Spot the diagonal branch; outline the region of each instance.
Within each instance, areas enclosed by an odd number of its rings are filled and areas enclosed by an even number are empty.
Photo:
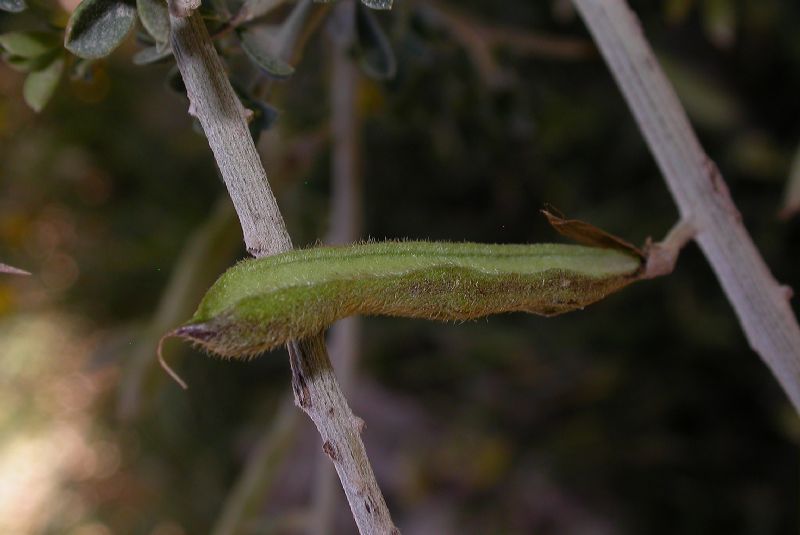
[[[186,18],[171,17],[171,44],[190,99],[190,112],[199,119],[238,214],[248,250],[255,256],[263,256],[289,250],[292,246],[285,225],[267,181],[267,177],[245,122],[243,107],[233,91],[222,63],[216,52],[200,15],[195,13]],[[334,462],[357,525],[362,534],[384,534],[397,532],[375,478],[360,437],[361,425],[353,415],[338,385],[321,334],[311,339],[288,343],[296,402],[313,420],[323,440],[323,449]]]
[[[177,63],[182,75],[190,102],[189,113],[197,117],[202,126],[239,218],[248,251],[256,257],[287,251],[293,247],[276,202],[268,183],[265,171],[246,125],[243,107],[230,85],[225,68],[215,50],[201,17],[195,14],[186,18],[171,17],[172,29],[171,41]]]
[[[789,292],[774,279],[744,226],[719,170],[704,152],[670,84],[660,67],[642,32],[640,24],[624,0],[573,0],[604,56],[661,170],[684,220],[691,220],[697,232],[696,240],[712,267],[734,309],[751,346],[764,360],[777,378],[796,409],[800,412],[800,329],[789,303]]]

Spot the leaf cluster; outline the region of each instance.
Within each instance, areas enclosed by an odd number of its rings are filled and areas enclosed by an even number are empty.
[[[28,73],[24,94],[26,102],[37,112],[42,110],[55,93],[65,68],[72,66],[73,76],[78,79],[90,71],[92,63],[108,56],[122,45],[135,28],[139,49],[131,59],[137,65],[171,62],[170,17],[167,3],[161,0],[83,0],[69,17],[65,27],[51,24],[44,30],[10,32],[0,36],[5,61],[15,69]],[[201,6],[200,13],[222,57],[227,61],[229,75],[246,108],[254,137],[272,125],[278,112],[264,100],[270,82],[288,80],[296,72],[285,43],[318,24],[310,16],[312,1],[299,0],[287,15],[283,0],[247,0],[243,3],[219,0]],[[354,29],[353,57],[370,77],[383,80],[393,77],[396,70],[396,60],[388,37],[370,9],[391,9],[391,0],[365,0],[353,10]],[[1,0],[0,9],[18,13],[28,8],[24,0]],[[43,11],[36,13],[46,20],[60,17]],[[168,81],[179,76],[173,62]],[[171,81],[167,86],[181,90],[180,84]],[[312,8],[324,10],[327,6]]]

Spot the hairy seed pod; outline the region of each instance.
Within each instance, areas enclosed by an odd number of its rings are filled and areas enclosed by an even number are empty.
[[[169,334],[190,340],[216,354],[227,357],[249,357],[294,339],[315,335],[337,320],[352,315],[378,315],[443,320],[467,320],[498,313],[519,311],[549,316],[581,308],[596,301],[636,280],[643,260],[624,250],[559,244],[499,245],[407,241],[403,242],[374,242],[338,247],[317,247],[241,262],[224,273],[207,293],[191,321]]]

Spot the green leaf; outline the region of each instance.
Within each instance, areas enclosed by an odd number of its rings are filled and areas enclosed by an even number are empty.
[[[204,298],[191,321],[171,333],[191,340],[219,355],[245,358],[288,341],[317,334],[339,319],[354,314],[395,316],[447,321],[462,321],[505,312],[526,312],[549,316],[582,308],[638,280],[643,259],[627,251],[606,248],[556,244],[504,245],[428,242],[374,242],[340,247],[319,247],[240,262],[221,276]]]
[[[161,49],[155,46],[150,46],[139,51],[133,56],[132,60],[135,65],[145,65],[155,63],[163,60],[172,56],[172,49],[168,47]]]
[[[167,43],[169,40],[170,24],[169,15],[166,4],[160,0],[136,0],[137,10],[140,20],[146,31],[159,43]]]
[[[390,10],[392,7],[392,0],[362,0],[362,3],[372,9],[381,10]]]
[[[25,101],[34,111],[39,112],[44,108],[53,95],[61,77],[64,67],[65,61],[63,56],[59,56],[43,69],[30,73],[26,79],[23,88],[23,96]]]
[[[50,53],[33,58],[26,58],[18,56],[10,56],[5,59],[6,63],[13,69],[19,72],[30,72],[40,70],[49,65],[55,57],[59,54],[59,50],[55,50]]]
[[[25,0],[0,0],[0,11],[4,11],[8,12],[17,13],[24,11],[27,7]]]
[[[134,25],[136,18],[136,10],[133,5],[123,0],[83,0],[72,14],[66,29],[65,46],[69,51],[80,57],[88,59],[94,59],[106,56],[112,52],[122,41]]]
[[[357,53],[362,68],[368,76],[381,80],[389,79],[395,76],[397,67],[395,55],[388,38],[372,12],[359,4],[356,10]]]
[[[263,16],[281,6],[284,2],[284,0],[244,0],[236,16],[240,20],[252,20]]]
[[[35,58],[51,52],[56,49],[60,48],[60,41],[58,35],[48,32],[30,31],[28,32],[11,32],[0,35],[0,45],[8,54],[22,58]]]
[[[241,42],[242,49],[249,58],[254,63],[267,74],[272,77],[278,79],[285,79],[291,76],[294,72],[294,68],[290,65],[272,53],[269,48],[267,41],[257,32],[249,30],[238,31]]]

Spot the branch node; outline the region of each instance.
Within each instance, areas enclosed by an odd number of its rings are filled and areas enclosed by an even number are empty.
[[[353,421],[356,428],[359,434],[362,434],[364,430],[366,427],[366,422],[361,418],[357,416],[353,415]]]
[[[674,269],[681,249],[697,235],[697,229],[691,218],[685,218],[678,222],[661,242],[653,243],[649,238],[644,248],[645,263],[641,278],[650,279],[670,274]]]

